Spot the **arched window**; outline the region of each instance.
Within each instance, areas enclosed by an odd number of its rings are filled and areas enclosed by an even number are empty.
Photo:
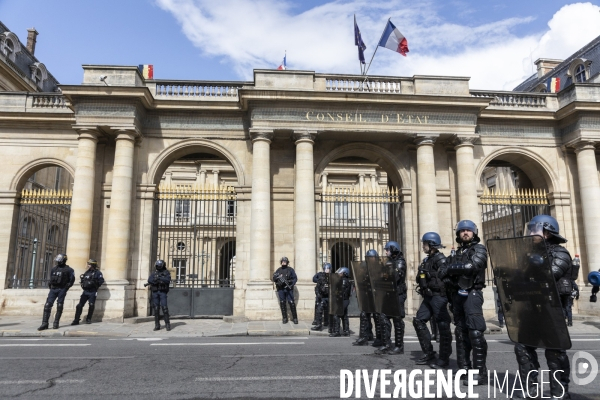
[[[53,226],[49,228],[47,236],[47,242],[50,243],[55,243],[58,241],[59,235],[59,229],[57,226]]]
[[[573,83],[581,83],[585,82],[589,79],[590,67],[592,61],[581,58],[576,58],[578,59],[573,60],[570,65],[568,70],[567,75],[570,76]]]
[[[11,61],[15,62],[17,53],[21,52],[21,45],[17,36],[13,33],[7,31],[0,34],[0,51]]]
[[[22,220],[20,235],[26,237],[33,237],[35,229],[35,222],[33,218],[31,217],[27,217]]]
[[[586,72],[585,68],[583,64],[580,64],[576,67],[575,72],[575,82],[580,83],[585,82],[586,80]]]
[[[5,41],[3,51],[6,56],[10,58],[11,54],[15,53],[14,52],[14,44],[11,40],[7,38]]]

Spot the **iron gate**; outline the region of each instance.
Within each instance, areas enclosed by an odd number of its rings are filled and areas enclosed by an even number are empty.
[[[64,190],[32,189],[31,190],[23,189],[18,207],[18,218],[16,228],[14,232],[14,257],[7,276],[7,288],[26,288],[47,287],[51,270],[54,264],[54,259],[57,254],[66,252],[72,192]]]
[[[153,253],[151,259],[165,259],[172,278],[172,284],[169,294],[169,308],[172,315],[199,316],[220,316],[233,314],[233,296],[235,277],[236,232],[237,198],[234,188],[226,186],[174,185],[160,185],[155,198],[155,213]]]
[[[384,255],[384,247],[387,241],[393,240],[401,243],[401,204],[399,200],[398,190],[394,188],[376,189],[343,188],[327,187],[321,196],[319,227],[320,263],[331,262],[333,271],[343,266],[348,267],[352,278],[351,261],[364,260],[366,250],[375,249],[380,255]],[[358,315],[358,308],[355,295],[352,296],[349,308],[349,314]]]
[[[509,191],[498,192],[490,191],[486,189],[480,199],[480,203],[482,208],[482,239],[484,243],[489,239],[509,238],[523,236],[525,232],[526,225],[534,216],[544,214],[550,215],[550,205],[545,190],[535,189],[520,189]],[[487,285],[493,285],[493,274],[490,267],[487,270]]]

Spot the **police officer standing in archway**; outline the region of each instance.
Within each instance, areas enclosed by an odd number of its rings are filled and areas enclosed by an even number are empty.
[[[49,283],[50,289],[44,308],[42,325],[38,329],[39,331],[48,329],[49,325],[49,320],[54,302],[57,301],[57,309],[53,325],[53,329],[59,329],[59,323],[63,310],[65,297],[70,287],[74,284],[75,278],[74,270],[66,264],[67,258],[67,254],[58,254],[54,261],[58,264],[51,270]]]
[[[477,370],[475,377],[476,383],[480,385],[487,384],[487,369],[486,365],[487,351],[487,343],[484,336],[486,325],[483,315],[483,294],[482,290],[485,286],[485,273],[488,255],[486,247],[479,243],[478,230],[476,224],[469,220],[460,220],[455,228],[456,241],[459,245],[454,255],[447,258],[446,264],[438,273],[438,277],[444,281],[453,297],[452,302],[452,312],[454,316],[457,363],[460,369],[469,369],[473,368]],[[473,364],[471,365],[470,354],[473,349]]]
[[[389,262],[393,263],[393,267],[397,284],[398,296],[400,315],[396,316],[389,317],[382,313],[379,317],[379,321],[383,344],[375,352],[375,354],[385,354],[398,355],[404,353],[404,334],[405,326],[404,322],[405,312],[404,308],[407,297],[406,275],[407,271],[407,265],[399,244],[394,241],[388,241],[384,247]],[[392,347],[391,336],[391,330],[393,322],[395,337],[395,347]]]
[[[273,275],[272,279],[276,286],[282,315],[282,321],[284,324],[288,322],[286,302],[289,302],[294,324],[298,324],[297,313],[294,298],[294,293],[293,288],[297,281],[297,276],[293,268],[289,267],[289,259],[286,257],[282,257],[280,261],[280,268],[277,269]]]
[[[87,263],[88,269],[85,273],[80,276],[80,283],[83,290],[79,303],[76,307],[76,311],[74,319],[71,325],[79,325],[81,314],[85,305],[89,300],[89,307],[86,319],[86,324],[91,324],[94,311],[98,288],[105,282],[102,274],[98,269],[97,261],[93,259],[89,259]]]
[[[170,319],[167,300],[167,296],[171,280],[171,276],[166,268],[166,264],[164,260],[157,260],[155,264],[155,271],[148,277],[148,283],[144,286],[151,285],[153,310],[155,321],[155,326],[154,331],[160,330],[160,308],[162,307],[166,330],[171,331]]]
[[[542,236],[545,243],[540,245],[545,245],[553,277],[556,282],[561,298],[568,295],[561,293],[561,286],[565,286],[565,291],[571,290],[571,274],[572,262],[570,252],[560,244],[567,243],[566,239],[560,235],[558,221],[549,215],[539,215],[532,218],[527,227],[528,235],[535,235]],[[566,349],[545,349],[545,355],[549,371],[551,397],[555,399],[570,399],[568,388],[570,372],[570,364]],[[536,393],[536,389],[532,387],[537,380],[537,374],[528,372],[537,370],[539,366],[536,348],[518,343],[515,346],[515,353],[519,367],[519,375],[524,382],[530,394]]]
[[[316,331],[320,331],[323,326],[329,326],[329,316],[330,318],[329,309],[329,276],[332,267],[330,263],[324,263],[322,269],[324,270],[314,275],[313,280],[316,284],[315,291],[317,298],[317,306],[314,325],[310,330]]]
[[[448,302],[444,285],[438,275],[438,271],[444,268],[446,263],[446,257],[438,250],[443,247],[439,233],[434,232],[426,232],[422,238],[422,249],[427,256],[419,267],[416,279],[417,290],[424,299],[413,320],[413,324],[424,356],[417,360],[416,364],[421,365],[429,364],[433,367],[446,368],[449,364],[449,358],[452,352],[452,337],[450,326],[451,320],[447,308]],[[426,323],[433,317],[440,333],[440,340],[439,359],[435,363],[435,352],[432,344],[431,335]]]

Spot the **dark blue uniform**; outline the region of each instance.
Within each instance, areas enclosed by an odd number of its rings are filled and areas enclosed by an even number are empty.
[[[57,302],[57,309],[53,326],[54,329],[58,329],[60,320],[63,310],[64,304],[64,300],[68,291],[74,283],[75,279],[74,269],[65,264],[61,265],[58,265],[52,268],[50,276],[50,290],[44,307],[43,324],[47,324],[50,317],[51,311],[55,301]]]
[[[293,322],[296,324],[298,323],[296,308],[293,289],[297,281],[297,276],[293,268],[286,265],[277,269],[273,275],[272,279],[276,286],[282,315],[282,323],[288,323],[286,302],[290,303],[290,309],[292,313]]]
[[[81,275],[81,286],[83,290],[80,300],[76,308],[75,316],[72,325],[76,325],[79,323],[83,308],[88,301],[89,303],[88,314],[86,318],[86,323],[90,324],[95,307],[95,303],[97,296],[97,290],[105,281],[101,272],[96,269],[88,269],[85,273]]]
[[[171,276],[169,272],[165,270],[161,271],[155,271],[149,276],[148,281],[151,285],[152,295],[152,303],[155,309],[161,306],[164,308],[168,306],[167,301],[167,294],[169,290],[169,286],[171,281]]]

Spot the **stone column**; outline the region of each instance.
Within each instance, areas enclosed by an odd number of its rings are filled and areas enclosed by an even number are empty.
[[[200,183],[203,187],[206,183],[206,170],[202,169],[200,171]]]
[[[294,136],[296,148],[295,188],[294,192],[295,206],[294,231],[295,259],[295,266],[296,272],[300,281],[311,281],[316,269],[316,231],[315,208],[314,173],[313,151],[314,139],[317,132],[305,131],[295,131]]]
[[[121,130],[117,132],[115,156],[111,189],[111,199],[108,222],[108,231],[106,263],[102,268],[107,281],[113,281],[120,284],[127,284],[130,234],[131,230],[131,208],[133,184],[134,150],[136,132],[132,130]]]
[[[322,175],[322,187],[324,191],[327,187],[328,181],[328,173],[324,172]]]
[[[370,178],[371,188],[374,192],[375,191],[377,187],[377,178],[376,174],[370,174]]]
[[[457,177],[458,183],[457,188],[459,211],[459,220],[469,220],[474,221],[481,233],[482,227],[480,222],[481,218],[481,210],[479,206],[477,192],[477,184],[475,175],[474,154],[473,156],[474,143],[478,138],[478,136],[469,136],[467,137],[458,137],[456,140],[456,147]]]
[[[359,173],[359,188],[362,190],[364,190],[365,182],[365,174],[363,173]]]
[[[213,170],[213,186],[215,191],[218,191],[219,187],[219,170]],[[215,199],[213,202],[212,213],[213,215],[217,215],[219,214],[218,209],[219,204],[219,200]]]
[[[270,284],[271,274],[271,184],[270,161],[270,144],[273,137],[272,131],[257,131],[251,132],[253,145],[251,211],[250,230],[251,234],[250,247],[250,281]]]
[[[586,249],[588,257],[585,263],[588,267],[588,271],[596,271],[600,269],[600,259],[592,256],[600,246],[600,186],[596,161],[594,142],[581,142],[575,146],[582,210]]]
[[[213,184],[217,189],[219,185],[219,170],[214,170],[212,171],[213,175]]]
[[[85,270],[87,261],[90,256],[90,250],[92,230],[95,177],[96,146],[97,142],[98,132],[94,130],[82,129],[79,131],[77,156],[70,215],[67,246],[68,263],[77,271]]]
[[[433,148],[435,141],[437,137],[417,137],[415,142],[417,145],[417,183],[418,207],[419,225],[419,238],[425,233],[430,231],[439,232],[438,223],[438,214],[436,184],[435,168]]]

